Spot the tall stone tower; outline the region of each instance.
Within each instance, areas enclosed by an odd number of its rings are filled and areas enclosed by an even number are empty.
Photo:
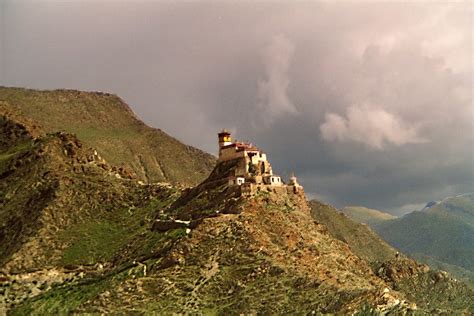
[[[218,134],[219,153],[219,157],[221,153],[221,149],[225,146],[232,144],[232,141],[231,134],[228,130],[224,129],[219,133]]]

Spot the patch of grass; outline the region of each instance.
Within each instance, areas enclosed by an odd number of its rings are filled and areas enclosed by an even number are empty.
[[[166,233],[168,237],[168,238],[175,239],[181,238],[186,236],[186,229],[184,228],[179,228],[177,229],[171,230],[167,232]]]
[[[145,256],[152,253],[156,248],[157,244],[158,245],[164,244],[166,237],[164,233],[156,232],[151,232],[147,235],[146,239],[141,241],[140,250],[140,252],[138,256]]]
[[[0,152],[0,174],[4,172],[5,171],[9,161],[10,160],[17,155],[31,149],[33,142],[32,140],[28,140],[30,141],[25,141],[16,145],[17,146],[9,147],[7,151]]]
[[[101,222],[85,223],[67,231],[66,232],[64,238],[67,240],[72,240],[71,245],[64,251],[62,263],[66,265],[69,264],[92,264],[109,260],[122,245],[126,240],[123,239],[125,231],[120,225],[106,221]]]
[[[105,289],[113,285],[114,282],[110,279],[98,279],[73,285],[65,286],[59,286],[49,291],[44,294],[26,301],[19,305],[9,312],[10,315],[68,315],[83,303],[98,296]]]
[[[380,315],[380,312],[377,312],[370,304],[366,303],[365,303],[359,311],[357,311],[356,316],[376,316]]]
[[[107,275],[84,280],[78,282],[65,285],[58,285],[41,295],[26,300],[9,312],[9,315],[69,315],[74,312],[83,304],[96,298],[102,293],[107,290],[118,286],[129,278],[144,277],[143,272],[143,267],[130,262],[125,262],[119,265]],[[152,251],[158,245],[166,249],[168,243],[186,236],[185,229],[177,229],[163,233],[149,232],[148,238],[141,249],[139,255],[143,255]],[[83,258],[87,260],[95,254],[88,252],[86,248],[82,248],[75,246],[69,253],[72,259],[77,260]],[[96,231],[95,237],[100,237],[104,233],[108,233],[110,228],[105,225],[95,225],[90,229]],[[154,258],[144,261],[149,268],[160,262],[161,258]],[[83,245],[87,247],[87,242],[91,242],[89,236]],[[106,250],[109,254],[114,252],[112,249]],[[117,244],[109,246],[112,248],[117,246]]]
[[[144,220],[153,216],[157,209],[164,206],[169,202],[163,200],[151,199],[145,206],[138,208],[132,208],[126,207],[110,212],[97,213],[95,218],[89,221],[77,224],[62,233],[61,239],[69,243],[69,247],[64,251],[62,262],[64,264],[92,264],[109,260],[116,254],[119,249],[123,247],[138,235],[148,231],[148,227],[142,223]]]
[[[107,275],[90,279],[85,279],[81,281],[65,285],[56,285],[50,290],[38,296],[28,299],[9,311],[9,315],[69,315],[77,309],[81,305],[95,298],[101,293],[107,289],[113,288],[128,278],[136,276],[136,267],[127,267],[129,268],[119,270],[122,272],[113,272]]]
[[[132,243],[137,244],[136,248],[141,250],[136,254],[145,256],[151,253],[160,244],[169,239],[175,239],[186,235],[185,229],[179,229],[163,233],[154,232],[150,231],[150,226],[145,222],[152,219],[158,209],[165,207],[170,203],[172,199],[160,199],[152,198],[143,207],[126,207],[114,211],[97,213],[95,218],[89,220],[75,225],[62,233],[60,239],[69,244],[63,253],[62,264],[66,265],[71,264],[75,265],[80,264],[94,264],[98,262],[102,262],[109,261],[114,258],[121,249]]]

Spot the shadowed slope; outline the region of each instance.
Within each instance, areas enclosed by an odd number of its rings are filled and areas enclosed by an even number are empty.
[[[336,238],[349,244],[353,252],[370,262],[377,261],[383,261],[391,259],[395,256],[396,250],[386,243],[367,226],[356,222],[347,217],[344,213],[340,212],[335,208],[331,206],[312,199],[309,204],[311,208],[311,213],[316,220],[326,226],[331,234]]]
[[[174,191],[164,186],[138,185],[125,170],[111,166],[98,156],[94,150],[86,147],[73,135],[62,133],[50,134],[34,138],[29,132],[28,126],[13,120],[5,114],[0,119],[0,128],[11,131],[2,135],[2,144],[8,144],[8,148],[0,148],[0,269],[11,272],[23,272],[70,264],[93,264],[111,259],[122,245],[140,230],[139,225],[140,221],[151,220],[151,213],[159,203],[164,203]]]
[[[403,217],[371,225],[388,243],[406,253],[414,255],[421,259],[425,257],[428,261],[448,263],[445,267],[458,275],[463,275],[448,265],[455,265],[474,273],[474,193],[447,198],[440,202],[433,202],[421,211],[415,211],[405,215]]]

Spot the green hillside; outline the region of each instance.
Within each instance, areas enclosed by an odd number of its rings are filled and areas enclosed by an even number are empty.
[[[29,134],[29,127],[11,120],[9,116],[0,116],[0,130],[9,130],[9,133],[3,133],[0,139],[0,144],[9,144],[8,148],[0,148],[0,268],[4,271],[18,272],[33,271],[53,266],[92,264],[111,260],[119,250],[147,231],[144,224],[154,216],[157,208],[163,207],[176,191],[163,185],[141,185],[129,178],[129,174],[118,168],[109,165],[90,149],[86,148],[75,136],[64,133],[56,133],[34,138]],[[145,253],[147,248],[145,239],[143,249]]]
[[[466,194],[453,197],[449,197],[425,210],[429,214],[437,214],[441,216],[448,216],[454,218],[472,226],[474,226],[474,194]]]
[[[466,285],[403,256],[399,256],[364,225],[358,225],[329,206],[313,201],[311,210],[303,191],[264,185],[251,193],[238,186],[228,186],[228,178],[240,161],[233,160],[218,163],[203,182],[191,188],[162,183],[145,184],[125,168],[111,164],[102,158],[100,149],[91,148],[75,135],[63,132],[45,133],[42,126],[5,101],[0,102],[0,315],[75,315],[80,314],[155,315],[193,314],[198,315],[304,315],[335,314],[340,315],[411,314],[470,314],[474,312],[473,291]],[[96,102],[103,96],[85,94]],[[101,107],[91,103],[90,108]]]
[[[0,87],[0,101],[4,101],[21,116],[35,122],[46,132],[52,132],[63,131],[77,135],[85,145],[96,149],[105,160],[111,164],[133,170],[141,181],[182,183],[188,185],[196,184],[203,180],[211,171],[215,161],[214,157],[193,147],[185,145],[158,129],[150,128],[137,118],[126,103],[117,96],[105,93],[67,90],[42,91],[26,89]]]
[[[362,207],[348,207],[341,209],[344,214],[358,222],[366,223],[392,246],[422,262],[426,263],[435,268],[448,271],[458,278],[473,284],[474,269],[474,194],[467,194],[453,197],[449,197],[439,202],[430,202],[425,209],[407,214],[400,218],[394,218],[390,215],[376,210],[372,210]]]
[[[355,254],[370,263],[372,269],[375,274],[386,281],[390,286],[398,291],[406,294],[409,299],[423,306],[432,306],[438,305],[440,300],[447,300],[447,306],[455,305],[456,295],[463,296],[472,290],[463,287],[456,290],[457,294],[453,293],[454,288],[450,281],[446,282],[450,277],[445,273],[438,270],[447,271],[448,266],[461,279],[468,282],[472,286],[473,282],[469,271],[456,266],[451,266],[447,264],[424,259],[418,262],[430,263],[431,268],[424,264],[420,264],[391,247],[366,225],[355,221],[333,207],[312,199],[309,204],[313,218],[319,223],[324,225],[330,235],[346,243]],[[433,314],[451,313],[438,309],[431,312]],[[418,310],[416,314],[425,315],[427,311]],[[376,215],[385,214],[381,212],[369,212]],[[393,314],[403,314],[401,311]]]
[[[319,222],[325,225],[331,235],[340,240],[347,243],[351,248],[354,253],[370,262],[377,261],[384,261],[394,258],[396,251],[385,242],[366,225],[361,224],[351,219],[343,213],[331,206],[312,199],[309,203],[313,217]]]
[[[430,202],[423,211],[416,211],[399,218],[383,212],[363,207],[345,207],[341,211],[356,222],[368,224],[374,230],[389,244],[419,261],[427,264],[436,269],[447,271],[456,277],[474,285],[474,272],[472,264],[474,259],[473,245],[474,241],[474,194],[466,194],[459,196],[447,198],[440,202]]]
[[[446,271],[456,278],[465,282],[471,286],[471,288],[474,288],[474,272],[463,268],[459,266],[455,265],[449,264],[445,262],[437,260],[432,257],[423,254],[413,253],[409,255],[417,261],[428,264],[431,267],[437,270]]]
[[[391,245],[409,254],[422,254],[452,265],[456,265],[468,270],[474,271],[474,194],[464,196],[448,198],[426,210],[413,212],[406,215],[401,218],[384,222],[374,225],[374,229]]]
[[[395,219],[396,217],[390,214],[379,211],[374,209],[370,209],[365,207],[355,206],[349,206],[344,208],[340,210],[350,218],[357,222],[366,224],[371,225],[377,224],[387,220]]]

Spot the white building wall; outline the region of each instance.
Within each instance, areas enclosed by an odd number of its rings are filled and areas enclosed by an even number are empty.
[[[252,157],[252,164],[258,164],[260,162],[265,162],[267,161],[266,154],[263,153],[259,153],[253,156]]]
[[[234,178],[230,178],[228,182],[229,185],[241,185],[245,183],[245,178],[241,177],[238,177]]]
[[[270,185],[274,186],[278,186],[282,185],[281,178],[278,176],[271,176],[270,179]]]

